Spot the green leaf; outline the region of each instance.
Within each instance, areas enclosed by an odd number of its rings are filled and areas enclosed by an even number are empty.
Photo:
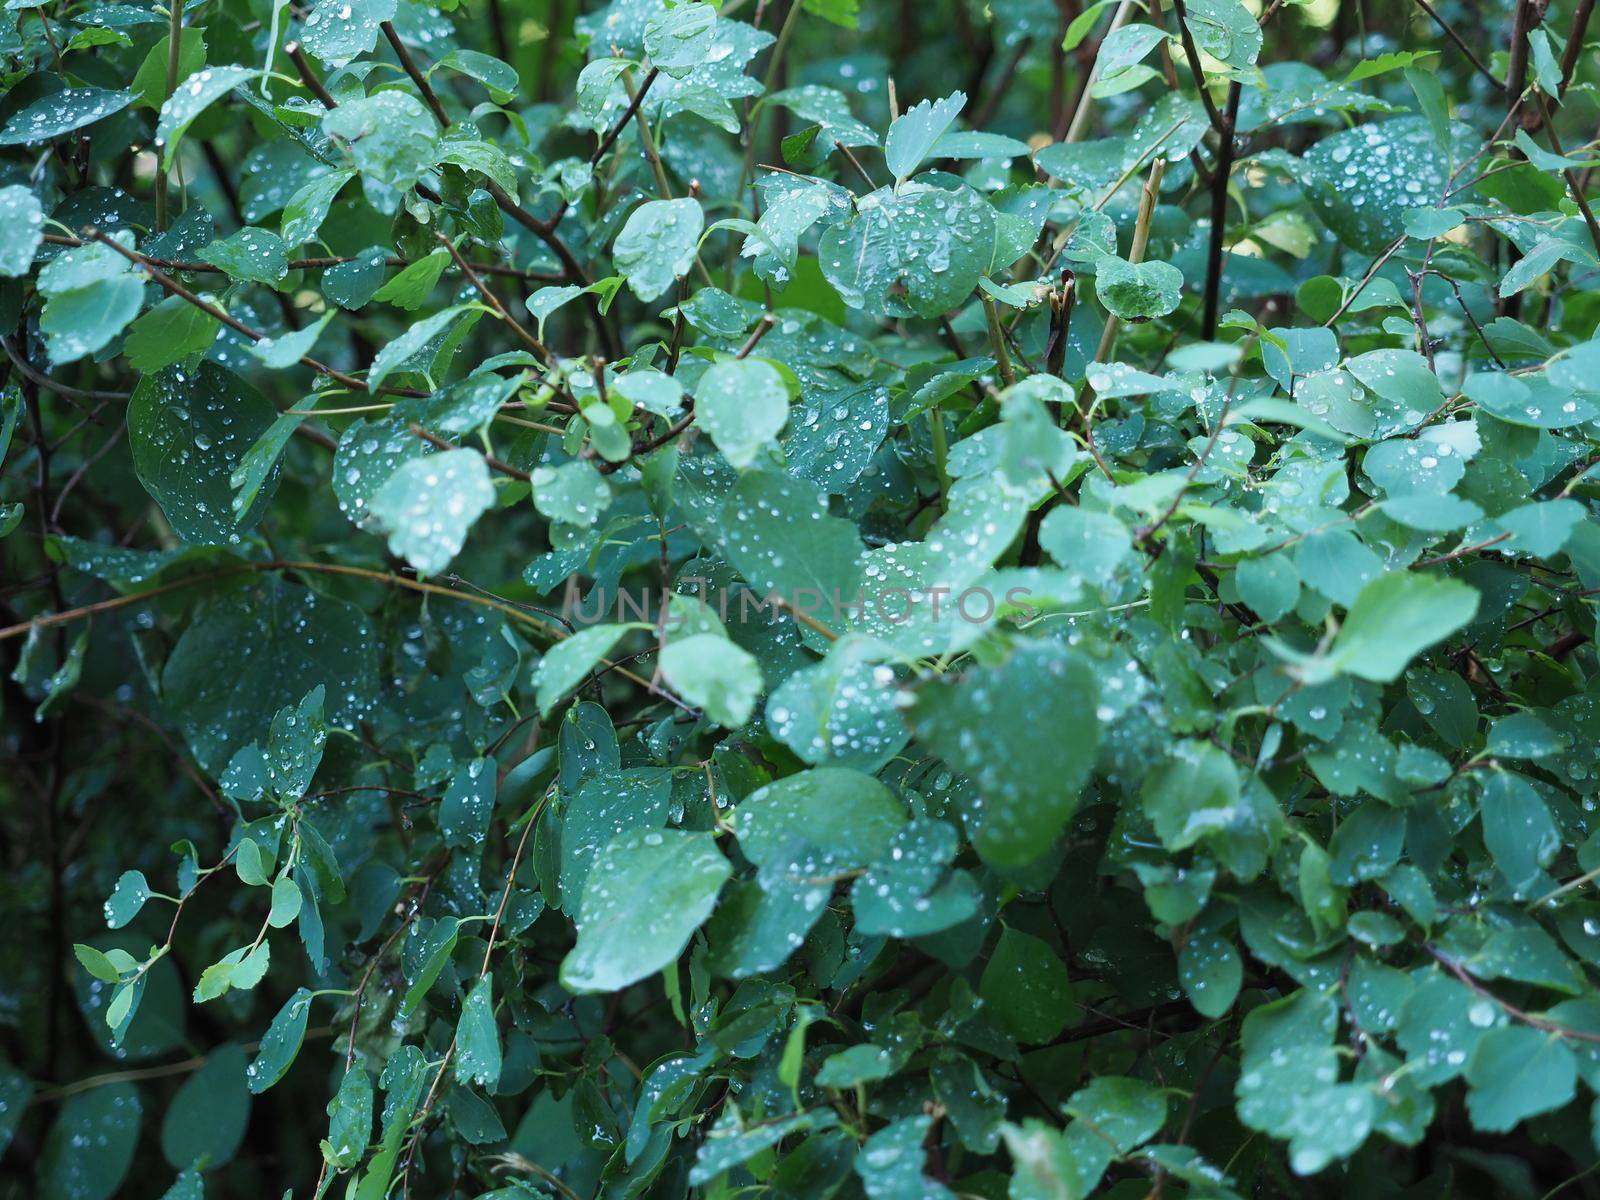
[[[268,402],[243,380],[213,363],[203,361],[194,372],[178,366],[140,380],[128,408],[129,438],[138,479],[159,505],[175,532],[189,542],[232,545],[262,517],[276,489],[273,477],[258,487],[254,504],[239,516],[234,515],[232,478],[249,450],[271,425],[276,415]]]
[[[36,1173],[42,1192],[66,1200],[107,1200],[118,1193],[133,1162],[139,1136],[142,1107],[138,1089],[129,1082],[114,1082],[74,1095],[63,1104],[47,1134]]]
[[[38,198],[27,188],[17,184],[0,188],[0,276],[16,277],[26,274],[42,241],[44,214]]]
[[[642,623],[601,625],[579,630],[551,647],[541,660],[535,672],[534,679],[541,716],[548,716],[563,699],[581,684],[586,676],[603,661],[623,635],[633,629],[650,628]]]
[[[283,240],[268,230],[246,227],[224,239],[210,243],[200,249],[198,256],[204,261],[219,267],[235,280],[275,285],[284,279],[288,271],[287,251]]]
[[[884,140],[885,163],[897,181],[907,179],[927,157],[966,104],[966,94],[958,91],[938,101],[925,100],[909,109],[891,124]]]
[[[439,827],[447,845],[470,848],[483,844],[492,819],[497,789],[497,770],[494,758],[472,758],[455,772],[440,804]]]
[[[1530,1116],[1560,1108],[1574,1096],[1577,1072],[1574,1056],[1558,1035],[1525,1026],[1509,1025],[1489,1031],[1480,1039],[1467,1067],[1468,1092],[1467,1104],[1473,1127],[1486,1132],[1505,1133]]]
[[[260,1094],[279,1082],[297,1057],[307,1029],[312,995],[308,989],[300,988],[295,992],[274,1017],[261,1039],[257,1055],[245,1071],[248,1089],[253,1094]]]
[[[1004,1029],[1023,1043],[1047,1042],[1063,1029],[1069,1013],[1071,989],[1066,967],[1047,943],[1026,933],[1005,926],[984,968],[980,989],[985,1005]]]
[[[184,632],[166,662],[162,679],[168,702],[199,762],[212,772],[221,771],[236,750],[269,724],[280,709],[297,705],[311,689],[321,684],[328,699],[328,723],[346,729],[370,709],[375,692],[377,667],[372,626],[360,610],[338,598],[324,597],[288,585],[268,584],[214,601]],[[229,670],[217,671],[217,664],[226,662]]]
[[[94,124],[124,109],[134,98],[132,92],[94,87],[81,87],[57,91],[25,106],[11,116],[0,130],[0,145],[35,145]]]
[[[1241,986],[1243,970],[1242,960],[1232,942],[1212,934],[1197,934],[1186,941],[1179,954],[1178,971],[1180,984],[1196,1011],[1211,1019],[1218,1019],[1230,1010]]]
[[[670,641],[660,654],[660,667],[668,683],[681,698],[703,711],[710,719],[730,728],[742,726],[749,720],[762,689],[762,675],[756,659],[731,641],[716,634],[705,633]]]
[[[993,259],[996,219],[992,206],[971,189],[948,191],[912,181],[896,190],[882,189],[858,199],[854,215],[824,232],[818,251],[824,275],[850,306],[870,313],[934,318],[965,302]]]
[[[741,468],[751,466],[780,433],[789,419],[790,390],[778,370],[766,361],[749,359],[719,363],[706,371],[695,388],[696,418],[732,465]]]
[[[68,250],[50,261],[38,274],[38,288],[48,299],[38,325],[47,336],[47,352],[52,363],[62,365],[99,352],[115,338],[140,311],[145,291],[140,279],[132,275],[129,261],[107,245],[94,242]],[[118,243],[131,247],[132,235],[118,235]]]
[[[136,917],[151,894],[149,887],[142,872],[131,870],[122,873],[103,909],[107,926],[114,929],[128,925]]]
[[[373,294],[372,300],[390,303],[399,308],[410,311],[415,310],[427,299],[450,261],[449,251],[441,247],[428,255],[407,265]]]
[[[387,90],[342,104],[322,118],[322,128],[326,134],[346,147],[354,164],[368,186],[374,183],[399,192],[412,187],[434,160],[439,131],[432,116],[416,96],[407,91]]]
[[[1520,776],[1503,769],[1493,769],[1482,780],[1480,811],[1484,841],[1502,875],[1520,892],[1535,885],[1543,878],[1543,868],[1553,859],[1561,844],[1561,838],[1544,801],[1530,784]]]
[[[1242,71],[1255,63],[1263,44],[1263,34],[1256,17],[1238,0],[1189,0],[1186,8],[1189,28],[1198,47],[1207,54],[1233,68]]]
[[[205,353],[212,345],[221,326],[219,321],[204,310],[175,295],[163,301],[141,315],[129,326],[122,349],[130,364],[146,375],[158,372],[192,356]]]
[[[1176,267],[1158,260],[1134,264],[1109,256],[1099,260],[1096,266],[1096,294],[1110,312],[1123,320],[1142,321],[1166,315],[1174,310],[1180,301],[1183,275]]]
[[[1000,866],[1021,866],[1046,852],[1078,805],[1079,793],[1092,768],[1098,736],[1098,685],[1093,668],[1077,657],[1032,642],[1016,646],[1003,664],[972,668],[955,683],[931,683],[918,689],[908,715],[914,733],[952,766],[970,776],[983,805],[967,815],[970,835],[983,858]],[[1060,728],[1036,720],[1038,711],[1075,715],[1072,724]],[[970,734],[975,727],[987,730],[989,740],[979,741]]]
[[[499,1081],[502,1070],[502,1053],[498,1028],[495,1020],[493,1002],[493,973],[486,973],[474,985],[467,997],[456,1032],[455,1076],[459,1083],[470,1082],[493,1091]]]
[[[161,1151],[170,1165],[181,1168],[197,1161],[219,1167],[232,1160],[240,1147],[250,1115],[250,1093],[246,1085],[246,1052],[237,1045],[226,1045],[209,1055],[203,1065],[183,1082],[166,1107],[161,1128]]]
[[[700,204],[693,199],[647,201],[634,210],[618,235],[613,248],[614,260],[635,296],[646,302],[656,299],[690,270],[704,225],[704,215]]]
[[[300,187],[283,207],[281,237],[286,246],[296,247],[316,236],[327,216],[332,203],[347,182],[356,175],[354,171],[338,170],[321,175]]]
[[[682,78],[704,62],[713,45],[713,33],[717,20],[717,10],[712,4],[685,2],[676,5],[654,15],[644,27],[643,44],[652,65],[673,78]]]
[[[329,1134],[323,1145],[325,1159],[335,1166],[347,1169],[359,1163],[371,1139],[373,1122],[373,1089],[365,1066],[357,1062],[348,1068],[337,1091],[327,1107],[330,1119]]]
[[[378,39],[381,23],[395,19],[397,8],[396,0],[319,0],[302,20],[301,37],[305,49],[330,67],[342,67],[355,58],[374,49]]]
[[[675,962],[696,929],[706,920],[731,869],[710,835],[676,830],[635,830],[621,835],[599,853],[585,883],[579,914],[577,943],[561,964],[561,983],[572,992],[614,992]]]
[[[495,492],[484,457],[475,450],[456,449],[403,463],[373,495],[369,510],[375,520],[388,531],[389,550],[410,562],[421,575],[440,574],[462,549],[471,526],[482,513],[494,505]]]
[[[234,65],[201,68],[182,80],[162,105],[156,131],[155,145],[160,153],[163,167],[171,166],[180,141],[192,123],[211,105],[236,88],[259,77],[261,70]]]
[[[1360,590],[1326,659],[1329,670],[1379,682],[1392,682],[1420,652],[1444,640],[1469,623],[1477,613],[1480,598],[1474,588],[1459,581],[1397,570],[1379,575]]]

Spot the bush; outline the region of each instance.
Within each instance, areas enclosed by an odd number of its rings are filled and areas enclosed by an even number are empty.
[[[956,1198],[1596,1194],[1600,936],[1600,710],[1593,598],[1600,590],[1600,230],[1585,194],[1600,159],[1588,0],[1080,3],[620,0],[575,15],[565,0],[245,2],[161,6],[11,3],[0,114],[0,413],[5,882],[0,1055],[0,1192],[80,1200],[135,1196]]]

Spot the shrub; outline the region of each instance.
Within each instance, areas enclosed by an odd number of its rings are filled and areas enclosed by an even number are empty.
[[[1395,3],[748,0],[471,2],[200,0],[184,9],[23,0],[5,13],[0,246],[5,855],[0,1140],[6,1195],[126,1196],[1006,1198],[1593,1193],[1600,1033],[1595,593],[1600,592],[1600,361],[1591,0]]]

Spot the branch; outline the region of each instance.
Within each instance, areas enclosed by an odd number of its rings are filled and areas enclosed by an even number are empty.
[[[1483,62],[1466,41],[1447,23],[1427,0],[1416,0],[1417,3],[1468,59],[1476,70],[1482,74],[1496,90],[1502,89],[1504,85]],[[1592,0],[1585,1],[1592,4]]]
[[[1223,124],[1218,131],[1220,137],[1212,186],[1211,225],[1203,309],[1202,337],[1209,342],[1215,338],[1218,317],[1229,185],[1235,150],[1234,133],[1242,88],[1236,79],[1230,84]]]
[[[1198,50],[1188,27],[1185,0],[1173,0],[1174,10],[1178,20],[1180,36],[1187,62],[1212,126],[1221,136],[1224,132],[1224,120],[1208,90]]]
[[[241,322],[219,307],[203,299],[173,279],[136,251],[131,250],[93,226],[84,230],[85,238],[102,243],[144,270],[151,279],[173,295],[178,296],[253,342],[260,342],[266,335]],[[371,391],[367,383],[307,355],[297,359],[300,363],[350,389],[365,392]],[[383,392],[412,396],[428,394],[409,389],[381,388]]]

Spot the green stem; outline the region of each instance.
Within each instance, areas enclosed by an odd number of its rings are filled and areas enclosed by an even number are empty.
[[[980,299],[984,308],[991,345],[1002,381],[1008,388],[1016,383],[1015,372],[1006,345],[1005,337],[994,300],[986,293],[980,292]]]
[[[934,457],[940,492],[940,503],[941,511],[947,510],[950,481],[948,470],[948,442],[943,414],[938,404],[934,404],[928,412]]]
[[[168,0],[170,11],[166,72],[163,101],[171,97],[176,90],[182,42],[183,24],[183,0]],[[158,230],[166,229],[168,213],[168,173],[161,163],[161,155],[158,149],[155,182],[156,225]]]

